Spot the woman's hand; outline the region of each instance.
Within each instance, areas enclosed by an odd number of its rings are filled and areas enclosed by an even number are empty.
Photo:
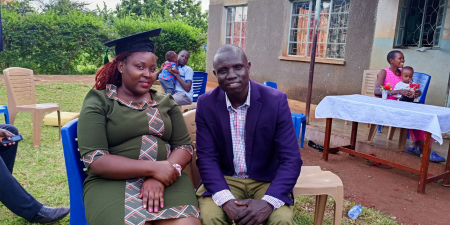
[[[152,178],[148,178],[143,184],[141,190],[141,194],[140,192],[139,198],[142,198],[143,207],[144,209],[148,209],[149,212],[153,212],[157,213],[159,211],[158,207],[163,208],[164,208],[164,198],[163,194],[164,192],[164,188],[165,188],[163,184],[157,180]]]
[[[157,162],[152,162],[156,164],[152,177],[157,180],[161,182],[164,186],[168,186],[175,182],[179,175],[178,171],[174,168],[173,164],[172,164],[168,161],[155,161]]]

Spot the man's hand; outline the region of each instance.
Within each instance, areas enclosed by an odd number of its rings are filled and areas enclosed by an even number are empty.
[[[236,217],[234,221],[239,225],[258,225],[263,223],[270,215],[273,212],[274,208],[272,205],[267,202],[263,200],[246,199],[246,200],[237,201],[235,204],[241,206],[247,206],[247,208],[239,213],[240,214]]]
[[[172,74],[172,75],[176,77],[176,79],[180,79],[181,78],[180,73],[176,68],[176,67],[173,68],[171,67],[167,69],[168,72]]]
[[[247,208],[247,205],[242,205],[244,206],[238,205],[236,204],[237,200],[238,199],[232,199],[227,202],[223,204],[222,208],[230,219],[233,221],[234,224],[235,220],[235,219],[238,214]]]
[[[0,143],[2,143],[3,145],[4,146],[8,146],[6,145],[8,144],[3,144],[2,139],[3,141],[3,138],[8,138],[6,139],[10,140],[10,137],[13,136],[14,136],[14,134],[4,129],[0,129]],[[9,144],[9,145],[13,145],[16,143],[14,142],[10,143]]]

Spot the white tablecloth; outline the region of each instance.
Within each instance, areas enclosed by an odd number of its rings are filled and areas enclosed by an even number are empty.
[[[442,133],[450,132],[450,108],[441,107],[390,100],[384,100],[380,98],[357,95],[345,95],[343,96],[327,96],[320,102],[315,111],[315,118],[336,118],[344,120],[388,126],[427,131],[432,134],[432,137],[441,144],[443,143]]]

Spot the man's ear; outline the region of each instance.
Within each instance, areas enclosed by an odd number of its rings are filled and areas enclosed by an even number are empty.
[[[215,70],[213,70],[213,74],[217,77],[217,75]]]
[[[251,62],[249,61],[247,65],[247,69],[250,70],[251,66]]]

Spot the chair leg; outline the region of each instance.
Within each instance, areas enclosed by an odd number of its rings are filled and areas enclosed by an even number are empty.
[[[323,219],[328,195],[317,195],[316,198],[316,204],[314,218],[314,225],[322,225],[323,223]]]
[[[16,111],[10,110],[9,115],[9,121],[11,125],[14,125],[15,119],[18,112]]]
[[[368,139],[367,141],[370,143],[372,142],[376,133],[377,125],[375,124],[370,124],[370,129]]]
[[[57,110],[58,117],[58,121],[59,135],[59,140],[61,140],[61,119],[60,110]]]
[[[337,194],[337,196],[333,196],[334,200],[335,200],[334,211],[334,224],[336,225],[340,225],[342,220],[343,202],[343,187],[338,187]]]
[[[301,138],[301,148],[305,147],[304,146],[306,127],[306,121],[303,121],[302,123]]]
[[[5,122],[6,124],[10,124],[9,121],[9,116],[8,109],[5,113],[4,111],[5,115]]]
[[[399,152],[403,152],[405,148],[407,136],[408,130],[403,128],[401,128],[400,131],[399,141],[398,146],[398,150]]]
[[[396,129],[395,127],[389,127],[388,134],[388,140],[392,140]]]
[[[33,126],[33,147],[39,147],[40,143],[42,126],[43,120],[43,114],[41,111],[37,110],[36,110],[32,112]]]

